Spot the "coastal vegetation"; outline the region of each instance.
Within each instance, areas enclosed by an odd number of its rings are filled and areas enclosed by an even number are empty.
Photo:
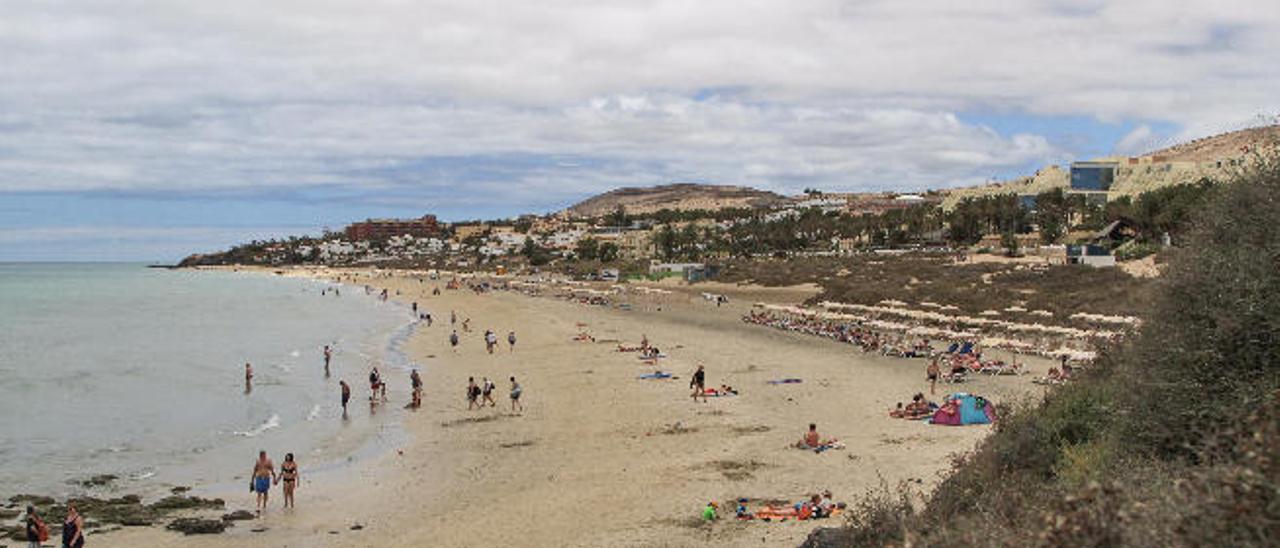
[[[1000,420],[995,431],[972,452],[955,458],[953,469],[926,500],[908,485],[880,487],[860,500],[845,527],[816,530],[805,543],[806,547],[999,545],[1004,546],[1269,546],[1280,536],[1280,365],[1280,177],[1280,163],[1269,157],[1211,193],[1206,187],[1163,192],[1161,213],[1147,210],[1151,230],[1174,231],[1184,243],[1168,253],[1168,269],[1150,292],[1150,306],[1139,335],[1104,351],[1076,382],[1055,388],[1041,402],[1019,406]],[[1180,211],[1181,204],[1205,199],[1194,213]],[[1147,206],[1141,197],[1131,205],[1140,212]]]

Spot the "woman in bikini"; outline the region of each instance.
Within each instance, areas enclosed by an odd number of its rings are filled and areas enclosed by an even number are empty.
[[[295,508],[294,499],[294,493],[300,478],[298,468],[292,453],[287,453],[280,467],[280,471],[276,481],[283,484],[284,508]]]

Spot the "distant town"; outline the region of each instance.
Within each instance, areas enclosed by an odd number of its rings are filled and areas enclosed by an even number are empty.
[[[367,219],[321,236],[250,242],[224,252],[189,256],[182,266],[225,264],[285,265],[368,265],[517,271],[558,267],[586,276],[633,276],[678,275],[695,278],[715,273],[707,264],[735,258],[898,252],[920,250],[1037,258],[1052,264],[1076,263],[1104,267],[1149,256],[1178,239],[1184,220],[1211,187],[1246,166],[1250,157],[1275,146],[1276,126],[1265,126],[1194,141],[1138,157],[1110,158],[1049,167],[1022,179],[968,188],[910,193],[834,193],[813,189],[789,197],[742,187],[685,184],[615,190],[555,213],[494,220],[445,223],[430,214],[408,219]]]

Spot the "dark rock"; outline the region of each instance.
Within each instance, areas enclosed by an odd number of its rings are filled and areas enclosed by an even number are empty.
[[[206,534],[220,534],[230,525],[222,520],[218,520],[199,518],[178,518],[165,527],[168,529],[181,532],[185,535]]]
[[[191,487],[187,486],[176,486],[171,489],[171,493],[178,495],[185,493],[191,490]]]
[[[161,511],[184,510],[193,509],[221,509],[226,505],[222,499],[205,499],[198,497],[184,497],[175,495],[162,498],[149,506],[152,510]]]
[[[55,500],[51,497],[28,494],[21,494],[10,497],[9,501],[15,503],[25,503],[37,506],[46,506],[54,504]]]
[[[363,525],[356,523],[358,524],[351,525],[350,530],[356,531],[364,529]]]
[[[4,509],[0,510],[0,519],[9,520],[17,518],[20,514],[24,513],[24,510],[18,509]]]
[[[238,510],[224,515],[220,518],[225,521],[234,521],[251,520],[256,518],[255,513],[245,510]]]
[[[118,476],[110,474],[100,474],[91,477],[79,483],[85,487],[89,487],[104,486],[119,478]]]

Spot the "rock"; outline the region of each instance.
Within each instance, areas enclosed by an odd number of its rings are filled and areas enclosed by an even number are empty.
[[[149,506],[152,510],[165,511],[195,509],[220,509],[226,505],[222,499],[205,499],[198,497],[184,497],[175,495],[162,498]]]
[[[10,497],[9,501],[15,503],[22,503],[31,504],[37,506],[46,506],[54,504],[55,500],[51,497],[27,494],[20,494]]]
[[[176,495],[180,495],[187,492],[191,490],[191,487],[187,486],[176,486],[171,489],[171,493]]]
[[[234,521],[251,520],[256,518],[255,513],[245,510],[238,510],[224,515],[220,518],[225,521]]]
[[[100,475],[95,475],[86,480],[80,482],[81,486],[88,487],[104,486],[119,478],[118,476],[110,474],[98,474]]]
[[[229,525],[227,521],[199,518],[178,518],[166,526],[167,529],[181,532],[185,535],[208,534],[221,534]]]
[[[24,510],[16,509],[4,509],[0,510],[0,519],[5,520],[9,520],[17,518],[20,514],[24,513]]]
[[[353,524],[350,528],[350,530],[356,531],[364,529],[363,525],[356,523],[358,524]]]

